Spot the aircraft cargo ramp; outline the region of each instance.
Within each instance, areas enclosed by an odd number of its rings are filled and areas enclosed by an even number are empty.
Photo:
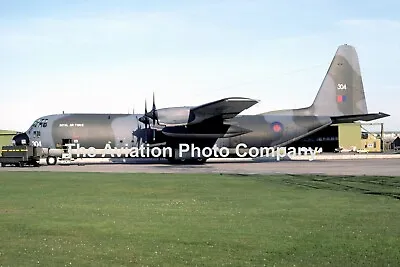
[[[29,166],[33,166],[37,167],[41,165],[39,163],[40,157],[39,150],[35,147],[31,146],[21,145],[19,146],[3,146],[1,150],[2,154],[0,158],[1,167],[6,167],[4,166],[10,165],[20,167]]]

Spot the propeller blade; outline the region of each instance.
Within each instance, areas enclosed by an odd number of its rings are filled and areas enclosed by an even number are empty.
[[[145,117],[148,112],[147,111],[147,101],[145,98],[145,111],[144,115]],[[148,120],[146,116],[145,119],[145,129],[149,128],[147,126],[148,122],[147,124]]]
[[[152,107],[154,111],[156,110],[155,101],[155,95],[153,91],[153,107]]]
[[[155,94],[153,91],[153,104],[151,114],[152,112],[153,126],[154,126],[157,119],[157,123],[158,121],[158,116],[156,108],[155,99]]]

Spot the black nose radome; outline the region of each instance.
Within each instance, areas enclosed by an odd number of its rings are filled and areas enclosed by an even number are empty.
[[[25,133],[21,133],[16,135],[15,135],[12,140],[12,142],[13,144],[18,146],[19,145],[29,145],[29,138],[27,134]]]

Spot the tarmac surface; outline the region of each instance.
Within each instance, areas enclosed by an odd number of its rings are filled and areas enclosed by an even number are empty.
[[[78,160],[68,165],[62,165],[34,167],[25,167],[21,168],[11,167],[6,167],[0,168],[0,171],[43,171],[66,172],[113,172],[136,173],[220,173],[243,174],[309,174],[332,175],[360,175],[383,176],[400,176],[400,158],[358,158],[354,159],[317,159],[312,161],[306,160],[284,160],[280,161],[272,160],[255,160],[249,159],[215,160],[200,165],[173,165],[161,160],[135,160],[128,162],[122,162],[122,160],[111,162],[109,160],[101,162]]]

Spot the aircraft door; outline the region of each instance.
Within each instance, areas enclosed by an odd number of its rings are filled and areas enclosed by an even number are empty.
[[[73,144],[72,139],[62,139],[62,148],[65,154],[66,153],[68,152],[68,148],[67,144]]]
[[[66,145],[67,144],[72,144],[72,139],[62,139],[62,146]]]

